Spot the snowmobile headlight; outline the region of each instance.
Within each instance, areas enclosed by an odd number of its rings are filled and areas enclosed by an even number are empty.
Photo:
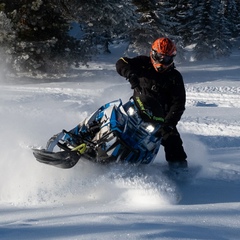
[[[152,133],[154,131],[155,127],[154,126],[150,124],[150,125],[147,126],[146,129],[149,133]]]
[[[129,107],[128,111],[127,111],[130,116],[131,116],[135,113],[135,109],[133,107]]]

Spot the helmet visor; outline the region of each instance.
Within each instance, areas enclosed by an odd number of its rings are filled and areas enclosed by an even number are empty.
[[[155,62],[158,63],[165,65],[168,65],[172,63],[173,61],[173,56],[164,55],[160,53],[158,53],[154,50],[152,50],[152,57]]]

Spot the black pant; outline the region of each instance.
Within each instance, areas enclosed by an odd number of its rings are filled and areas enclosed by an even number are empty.
[[[164,136],[161,143],[164,147],[165,153],[165,157],[168,162],[182,162],[186,160],[187,156],[182,145],[183,143],[179,133],[177,130],[176,126],[172,131],[164,135]]]

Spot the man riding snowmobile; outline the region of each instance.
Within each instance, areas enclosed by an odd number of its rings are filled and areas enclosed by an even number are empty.
[[[163,37],[156,40],[152,45],[149,57],[141,55],[133,58],[123,57],[116,62],[116,69],[119,74],[129,80],[132,89],[134,89],[133,98],[138,107],[140,114],[144,121],[149,122],[157,122],[161,123],[161,127],[157,133],[158,136],[162,138],[161,144],[164,146],[165,156],[170,168],[187,168],[188,166],[182,140],[176,126],[182,115],[185,109],[186,94],[182,75],[175,68],[173,60],[176,55],[176,45],[168,38]]]
[[[182,167],[187,168],[186,154],[183,148],[181,139],[176,127],[185,109],[185,91],[182,76],[174,67],[173,58],[176,54],[176,48],[172,41],[166,38],[160,38],[154,42],[150,53],[150,57],[144,56],[140,56],[133,58],[121,58],[116,64],[118,73],[128,79],[134,91],[133,98],[123,104],[121,99],[116,100],[105,104],[91,114],[69,131],[63,130],[50,138],[46,144],[46,148],[40,149],[33,149],[33,153],[35,157],[39,162],[55,166],[61,168],[71,168],[76,165],[81,157],[97,163],[107,163],[111,162],[122,163],[128,163],[136,165],[143,164],[148,164],[154,161],[159,149],[161,143],[165,147],[166,159],[171,167]]]

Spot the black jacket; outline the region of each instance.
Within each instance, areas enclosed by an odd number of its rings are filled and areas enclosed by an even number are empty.
[[[135,91],[134,92],[133,98],[140,97],[143,103],[147,105],[152,107],[153,114],[158,116],[162,115],[165,120],[165,123],[169,125],[176,126],[182,115],[185,109],[186,95],[182,75],[177,71],[173,65],[166,71],[162,73],[157,72],[154,68],[151,62],[150,57],[146,56],[136,56],[138,57],[130,58],[125,57],[119,59],[116,64],[116,69],[119,74],[124,77],[128,79],[131,74],[136,74],[139,78],[142,95]]]

